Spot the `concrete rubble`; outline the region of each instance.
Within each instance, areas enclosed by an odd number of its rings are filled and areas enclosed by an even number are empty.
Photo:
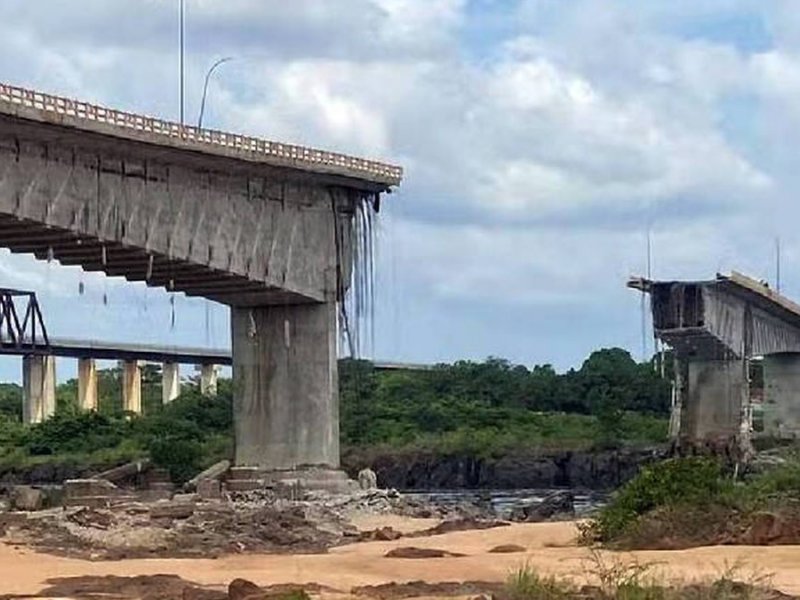
[[[148,500],[105,480],[88,478],[65,482],[62,506],[42,509],[44,495],[41,490],[27,486],[17,486],[12,497],[13,512],[0,512],[0,531],[10,543],[32,546],[45,552],[91,559],[113,559],[143,557],[205,557],[244,552],[277,553],[321,553],[336,545],[362,541],[396,539],[402,535],[390,528],[375,532],[361,532],[350,521],[362,515],[389,514],[434,516],[449,520],[430,530],[430,536],[442,531],[480,528],[491,525],[488,521],[462,518],[475,512],[468,507],[438,507],[407,498],[394,490],[366,489],[337,495],[322,491],[298,491],[298,496],[287,496],[284,490],[266,487],[245,491],[222,491],[219,480],[198,480],[195,485],[196,492],[175,494],[170,499]]]

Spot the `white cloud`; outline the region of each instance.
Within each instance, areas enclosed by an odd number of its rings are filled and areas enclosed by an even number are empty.
[[[785,124],[799,119],[800,55],[788,45],[749,54],[731,43],[678,34],[683,23],[739,14],[741,1],[652,4],[582,0],[575,2],[522,2],[518,11],[499,1],[468,5],[464,0],[355,0],[345,3],[304,0],[290,2],[189,0],[188,114],[195,115],[205,68],[218,56],[236,56],[215,75],[209,98],[207,125],[401,162],[408,176],[399,194],[389,200],[396,208],[395,234],[401,287],[448,301],[468,299],[484,306],[550,307],[591,301],[600,305],[614,298],[630,272],[642,272],[644,223],[653,222],[657,274],[705,276],[720,268],[742,267],[768,272],[769,240],[782,229],[787,242],[800,209],[790,205],[796,151]],[[170,117],[176,114],[175,10],[166,2],[88,0],[80,13],[62,3],[12,0],[0,25],[0,52],[16,60],[0,63],[0,78]],[[755,126],[738,140],[729,131],[745,124],[727,122],[726,102],[739,95],[752,96]],[[759,4],[775,27],[779,12]],[[482,27],[484,17],[494,24],[491,32]]]

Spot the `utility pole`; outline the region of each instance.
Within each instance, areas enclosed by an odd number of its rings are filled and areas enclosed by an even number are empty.
[[[179,5],[179,68],[180,90],[179,94],[180,110],[180,123],[182,127],[185,123],[185,0],[180,0]]]

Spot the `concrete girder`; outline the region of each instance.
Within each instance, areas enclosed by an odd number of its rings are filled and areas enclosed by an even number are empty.
[[[155,147],[88,133],[79,135],[51,123],[33,124],[0,115],[0,213],[28,230],[32,238],[15,237],[11,249],[70,261],[93,269],[105,247],[107,265],[118,252],[134,259],[143,252],[186,262],[291,292],[319,302],[340,290],[335,278],[335,272],[350,273],[349,248],[354,207],[364,196],[364,190],[332,185],[330,181],[305,174],[295,179],[289,171],[277,176],[274,169],[260,168],[170,148]],[[53,231],[38,239],[34,236],[47,228]],[[139,254],[126,253],[124,248],[138,248]]]

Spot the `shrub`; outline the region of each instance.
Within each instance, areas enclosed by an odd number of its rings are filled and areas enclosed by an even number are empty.
[[[733,489],[733,482],[724,478],[722,468],[718,462],[704,457],[691,457],[668,460],[643,468],[640,473],[613,495],[608,505],[601,509],[596,518],[584,532],[584,536],[599,541],[609,541],[619,536],[641,516],[658,507],[686,504],[701,505],[710,502]]]
[[[183,483],[198,473],[202,468],[203,449],[200,443],[196,441],[169,437],[164,437],[153,440],[149,447],[149,451],[152,462],[157,466],[167,470],[173,482]]]
[[[115,446],[130,434],[129,424],[123,420],[113,418],[94,412],[71,414],[60,413],[45,421],[27,428],[19,443],[32,455],[52,455],[64,453],[88,453],[98,450]]]

